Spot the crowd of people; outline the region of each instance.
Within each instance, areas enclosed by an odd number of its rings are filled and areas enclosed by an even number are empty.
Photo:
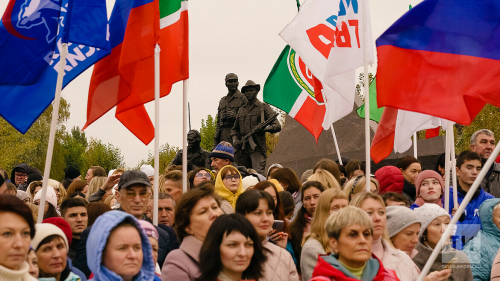
[[[497,280],[500,276],[500,164],[493,165],[458,220],[452,235],[439,244],[445,230],[459,207],[452,204],[455,191],[460,206],[494,148],[495,140],[492,131],[483,128],[472,136],[469,150],[461,152],[456,158],[457,187],[445,186],[444,156],[440,157],[433,169],[424,169],[417,158],[409,156],[402,158],[396,166],[384,166],[371,175],[360,161],[351,160],[344,166],[330,159],[323,159],[300,176],[292,169],[276,163],[269,166],[264,176],[234,163],[234,149],[226,142],[221,142],[208,156],[212,169],[193,165],[188,175],[188,190],[183,192],[182,166],[170,164],[158,180],[158,210],[154,210],[154,168],[145,164],[138,170],[117,169],[106,172],[102,167],[92,166],[83,177],[76,168],[68,167],[63,181],[49,180],[43,214],[38,212],[43,193],[41,172],[23,163],[15,166],[10,175],[0,169],[0,280],[11,281],[44,280],[66,281],[93,280],[229,281],[250,280],[284,281],[289,280],[343,280],[416,281],[436,246],[443,247],[424,280],[430,281],[453,280]],[[157,212],[158,225],[151,224]],[[41,215],[44,222],[35,223]],[[451,200],[445,203],[445,193]]]

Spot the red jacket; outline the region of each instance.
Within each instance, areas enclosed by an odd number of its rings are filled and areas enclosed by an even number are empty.
[[[309,280],[312,281],[358,281],[360,280],[348,277],[340,270],[335,268],[322,258],[321,254],[318,258],[318,262],[315,267],[313,274],[313,278]],[[372,258],[376,258],[379,264],[379,269],[376,276],[371,280],[376,281],[400,281],[393,270],[385,269],[380,261],[376,256],[372,254]]]

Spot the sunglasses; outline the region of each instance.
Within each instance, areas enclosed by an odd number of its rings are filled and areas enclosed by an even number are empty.
[[[211,178],[210,174],[206,173],[198,172],[196,175],[197,178]]]
[[[231,180],[235,179],[233,180],[239,179],[239,175],[226,175],[224,178],[224,180]]]

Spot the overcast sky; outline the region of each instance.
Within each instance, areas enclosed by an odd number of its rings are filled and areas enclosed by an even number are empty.
[[[286,44],[278,34],[297,14],[296,0],[189,0],[190,54],[190,73],[188,99],[191,109],[191,122],[193,130],[201,127],[201,120],[206,118],[208,114],[215,116],[219,100],[227,93],[223,78],[228,72],[235,72],[239,77],[240,89],[249,78],[262,86],[280,53]],[[86,136],[97,138],[110,143],[121,149],[127,166],[132,167],[147,156],[149,151],[153,152],[154,140],[147,147],[114,118],[115,110],[113,109],[85,130]],[[182,81],[173,86],[171,94],[161,99],[160,144],[168,143],[175,146],[182,146]],[[416,0],[370,0],[373,39],[375,39],[396,20],[407,11],[410,4],[414,6],[422,1]],[[86,123],[86,112],[88,89],[92,72],[91,68],[78,77],[64,89],[62,95],[70,104],[71,116],[65,127],[82,126]],[[154,101],[145,106],[154,122]],[[8,4],[8,0],[0,0],[0,9],[2,14]],[[109,16],[115,0],[107,0]],[[262,101],[262,90],[257,97]],[[369,70],[375,73],[375,65]]]

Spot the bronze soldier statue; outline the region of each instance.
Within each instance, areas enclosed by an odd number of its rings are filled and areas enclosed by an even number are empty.
[[[237,75],[233,73],[228,73],[225,78],[225,84],[228,89],[228,94],[222,98],[219,103],[218,111],[217,116],[217,124],[214,139],[213,150],[220,142],[225,141],[233,144],[233,141],[231,137],[231,130],[235,122],[237,113],[239,109],[246,103],[246,98],[238,89],[239,84]],[[238,162],[238,159],[235,160]],[[237,156],[234,158],[238,158]]]
[[[188,172],[197,168],[211,168],[210,163],[209,152],[200,147],[201,137],[200,133],[196,130],[190,130],[187,135],[188,147],[188,156],[187,154],[188,167],[187,165]],[[181,148],[177,153],[175,157],[169,165],[182,165],[182,155],[183,151]]]
[[[241,160],[239,164],[248,168],[252,168],[260,174],[264,174],[267,155],[267,148],[265,132],[274,133],[281,131],[281,126],[276,117],[278,115],[268,104],[261,102],[257,99],[257,95],[260,90],[260,85],[249,80],[242,89],[243,94],[247,97],[247,103],[238,111],[234,125],[231,132],[234,147],[242,152]]]

